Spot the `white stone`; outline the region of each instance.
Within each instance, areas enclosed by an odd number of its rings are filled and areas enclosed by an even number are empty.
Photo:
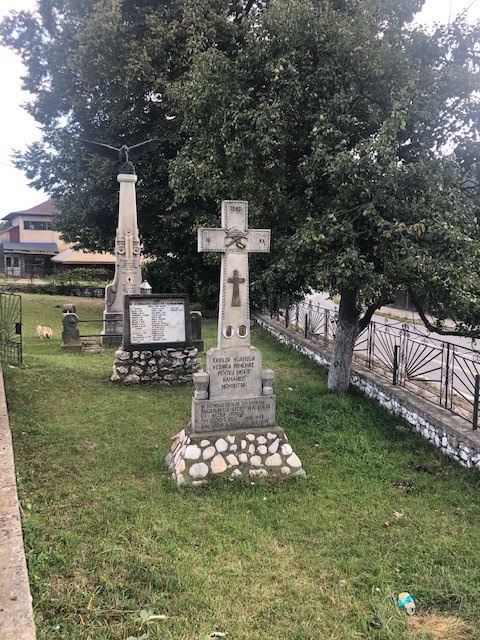
[[[306,471],[305,473],[304,469],[300,468],[292,473],[292,475],[300,477],[306,477]]]
[[[272,442],[268,448],[269,453],[273,454],[277,452],[280,444],[280,440],[277,438],[276,440]]]
[[[245,440],[241,440],[241,449],[245,449],[247,446],[247,441]]]
[[[257,452],[262,455],[266,454],[267,452],[267,447],[263,444],[262,444],[257,447]]]
[[[238,448],[238,445],[236,444],[232,444],[229,449],[232,452],[236,452]]]
[[[275,453],[267,458],[265,461],[266,466],[273,467],[282,465],[283,461],[281,456],[277,453]]]
[[[238,457],[239,461],[242,463],[246,463],[248,460],[248,455],[245,453],[240,453]]]
[[[254,444],[250,444],[248,448],[248,451],[250,455],[253,455],[255,452],[255,446]]]
[[[175,468],[175,472],[177,475],[183,472],[184,471],[186,466],[185,461],[184,459],[181,459],[178,463]]]
[[[236,466],[240,463],[239,462],[236,456],[232,454],[228,454],[226,458],[227,463],[232,466]]]
[[[215,446],[217,451],[219,452],[223,452],[227,450],[228,449],[228,445],[225,439],[221,438],[216,442]]]
[[[282,455],[287,456],[291,455],[293,452],[291,445],[287,444],[283,444],[281,448],[281,451]]]
[[[266,444],[267,440],[266,439],[264,436],[261,436],[257,437],[257,443],[262,445]]]
[[[261,456],[255,455],[251,457],[250,461],[251,465],[257,467],[261,466],[262,462]]]
[[[228,435],[227,437],[227,441],[231,444],[233,444],[235,441],[235,437],[231,435]]]
[[[194,480],[196,481],[192,481],[191,485],[194,487],[199,486],[205,485],[206,483],[206,481],[204,480]]]
[[[285,466],[281,468],[281,472],[283,475],[287,475],[291,473],[291,469],[288,467]]]
[[[268,432],[270,433],[267,433],[267,439],[271,441],[272,440],[273,440],[278,437],[277,436],[276,434],[272,433]]]
[[[186,482],[184,477],[182,474],[178,474],[176,478],[176,482],[178,487],[185,486]]]
[[[246,439],[251,442],[255,440],[255,435],[251,434],[246,434]]]
[[[227,468],[227,464],[222,455],[218,454],[213,458],[213,459],[210,464],[210,466],[212,473],[217,474],[224,472]]]
[[[208,467],[205,463],[201,462],[193,464],[189,470],[189,475],[195,480],[201,479],[206,477],[208,473]]]
[[[204,448],[210,445],[210,441],[205,439],[201,441],[200,444],[201,447]]]
[[[268,476],[268,473],[266,469],[262,468],[260,469],[251,469],[249,470],[249,474],[251,477],[258,476],[264,477]]]
[[[201,454],[201,449],[196,445],[189,445],[186,449],[185,454],[185,458],[188,460],[195,460],[200,458]]]
[[[242,476],[242,474],[241,470],[237,468],[232,471],[231,478],[236,478]]]
[[[293,452],[288,458],[286,461],[289,466],[295,469],[302,467],[301,462],[297,455]]]
[[[204,460],[208,460],[212,458],[215,455],[216,451],[215,447],[213,446],[209,446],[203,451],[203,455],[202,456]]]

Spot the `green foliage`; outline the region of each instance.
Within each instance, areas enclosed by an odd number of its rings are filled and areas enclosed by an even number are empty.
[[[347,10],[324,3],[290,1],[271,2],[260,20],[254,22],[241,49],[231,54],[212,48],[198,55],[189,74],[174,86],[172,94],[184,116],[183,130],[186,141],[172,164],[171,182],[180,201],[199,193],[204,198],[220,199],[226,191],[236,198],[248,193],[256,223],[273,228],[273,252],[258,294],[264,296],[267,289],[294,293],[309,287],[339,292],[348,289],[358,291],[358,304],[377,305],[388,300],[394,290],[406,286],[442,317],[447,308],[466,318],[478,301],[478,191],[465,188],[468,172],[455,153],[445,154],[445,146],[459,148],[476,135],[480,113],[478,100],[471,94],[480,87],[475,44],[480,28],[458,23],[430,35],[403,25],[419,7],[419,2],[351,2]],[[479,147],[470,144],[470,170]]]
[[[18,51],[26,65],[25,87],[33,96],[29,110],[42,128],[43,139],[18,156],[17,163],[37,187],[42,186],[56,201],[59,211],[55,224],[65,239],[89,250],[112,250],[118,210],[118,186],[115,166],[106,160],[87,154],[78,138],[94,140],[118,146],[123,143],[131,145],[149,138],[158,138],[163,142],[155,154],[139,159],[136,168],[139,176],[137,194],[140,230],[145,254],[166,262],[166,256],[178,256],[182,272],[202,273],[202,258],[196,254],[196,216],[209,209],[215,216],[219,204],[202,203],[195,199],[181,206],[175,205],[168,179],[168,163],[182,143],[179,127],[182,115],[172,110],[165,88],[188,69],[196,52],[214,46],[220,50],[231,48],[238,39],[244,14],[259,10],[261,3],[208,0],[200,5],[193,0],[151,0],[116,2],[69,0],[42,0],[37,13],[15,12],[3,22],[0,32],[4,42]],[[203,269],[211,283],[216,275]],[[168,267],[162,277],[169,277]]]
[[[100,283],[105,284],[105,280],[108,274],[104,269],[81,267],[74,268],[63,271],[59,271],[49,278],[56,284],[67,284],[71,285],[86,284],[98,284]]]

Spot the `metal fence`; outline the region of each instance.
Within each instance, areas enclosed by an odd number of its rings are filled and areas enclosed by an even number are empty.
[[[0,362],[15,366],[22,366],[22,313],[21,296],[13,293],[0,293]]]
[[[469,422],[474,430],[478,428],[480,385],[480,352],[463,344],[461,340],[449,342],[434,337],[428,331],[422,332],[413,325],[387,319],[383,322],[372,321],[357,339],[354,351],[354,360],[386,377],[389,381],[445,408]],[[331,344],[335,337],[337,322],[337,312],[309,302],[294,304],[275,305],[270,313],[289,327],[301,332],[305,337]]]

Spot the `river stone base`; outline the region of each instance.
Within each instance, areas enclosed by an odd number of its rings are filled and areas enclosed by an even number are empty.
[[[197,349],[192,347],[168,348],[164,350],[146,351],[126,351],[122,349],[116,350],[111,380],[131,383],[154,382],[161,385],[177,385],[189,382],[193,379],[193,374],[202,368],[197,355]]]
[[[301,461],[293,451],[282,428],[278,427],[224,432],[196,433],[188,433],[188,427],[173,437],[171,449],[165,460],[172,477],[178,487],[185,486],[199,486],[205,484],[214,476],[223,477],[231,480],[239,478],[305,476]]]

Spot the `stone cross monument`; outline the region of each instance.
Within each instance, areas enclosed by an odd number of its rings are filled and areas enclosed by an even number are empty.
[[[160,144],[160,140],[154,139],[129,147],[123,145],[119,148],[100,143],[84,140],[82,142],[90,152],[118,161],[120,166],[118,172],[117,179],[120,184],[118,226],[116,231],[115,246],[116,262],[114,280],[106,289],[102,343],[106,346],[120,345],[123,337],[123,323],[124,303],[125,295],[140,294],[140,286],[142,282],[141,267],[141,248],[137,220],[136,197],[135,185],[137,178],[131,158],[138,157],[155,148]]]
[[[218,348],[248,347],[250,343],[250,316],[248,270],[248,253],[253,252],[270,252],[270,230],[249,230],[247,218],[248,202],[222,201],[221,228],[202,228],[198,230],[198,252],[221,252],[222,258],[220,284],[220,298],[218,332]]]
[[[222,228],[202,228],[198,230],[198,251],[218,252],[222,254],[217,346],[210,349],[206,355],[206,370],[194,374],[195,393],[192,402],[191,419],[187,427],[176,436],[166,461],[177,485],[189,484],[193,486],[207,482],[210,476],[219,475],[230,478],[277,475],[304,475],[301,463],[275,419],[275,399],[272,386],[274,371],[263,369],[261,352],[250,344],[250,318],[248,254],[252,252],[270,252],[270,230],[248,228],[248,203],[244,201],[222,201]]]

